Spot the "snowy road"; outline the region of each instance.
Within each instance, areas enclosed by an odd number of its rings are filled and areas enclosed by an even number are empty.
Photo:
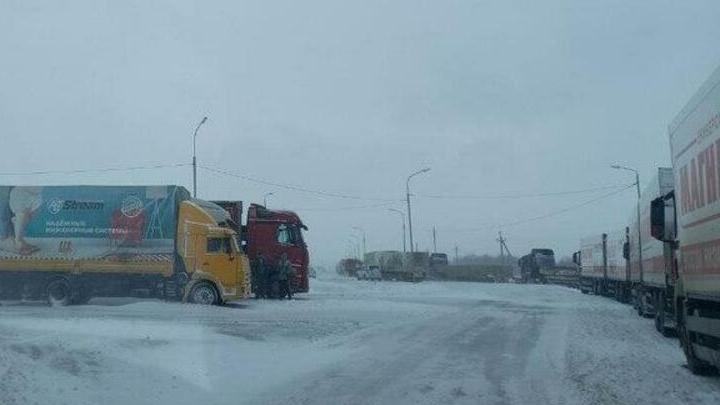
[[[692,376],[683,366],[684,359],[676,341],[656,334],[650,320],[638,318],[630,308],[601,297],[587,296],[563,287],[458,283],[375,283],[350,280],[314,281],[313,292],[294,302],[249,301],[222,308],[132,300],[94,300],[89,306],[61,308],[21,305],[0,306],[0,404],[237,404],[241,403],[298,404],[586,404],[720,404],[720,378]]]

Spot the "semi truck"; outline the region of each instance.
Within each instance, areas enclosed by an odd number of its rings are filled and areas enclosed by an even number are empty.
[[[554,253],[553,249],[541,248],[533,248],[529,254],[521,257],[518,261],[518,265],[520,270],[521,282],[526,283],[545,283],[545,279],[542,273],[544,270],[553,269],[556,265]]]
[[[674,192],[659,196],[653,200],[650,206],[650,232],[659,243],[672,248],[676,257],[667,276],[674,280],[674,309],[678,335],[690,370],[696,373],[703,373],[720,367],[720,181],[720,68],[717,68],[669,125],[669,134],[672,165],[674,172]]]
[[[364,254],[364,263],[368,266],[375,266],[379,268],[382,275],[382,280],[389,280],[408,281],[415,282],[424,280],[428,274],[430,266],[430,256],[428,252],[410,252],[388,251],[375,251]]]
[[[627,302],[631,295],[631,288],[629,272],[626,258],[628,236],[629,228],[608,233],[606,239],[606,279],[604,285],[604,295],[613,297],[620,302]]]
[[[345,258],[340,260],[336,266],[336,272],[341,275],[351,277],[357,277],[357,273],[362,270],[363,266],[363,262],[356,258]]]
[[[592,292],[597,295],[610,296],[621,302],[626,302],[630,296],[631,287],[626,258],[627,250],[628,228],[626,230],[589,236],[581,240],[581,250],[573,256],[573,261],[580,266],[580,273],[579,288],[584,293]]]
[[[597,295],[604,293],[604,282],[606,274],[606,257],[605,252],[607,234],[587,236],[581,240],[581,247],[579,253],[579,258],[575,256],[576,263],[580,265],[580,277],[579,284],[581,292],[585,294],[592,292]]]
[[[81,304],[96,296],[145,296],[203,304],[220,304],[226,301],[245,298],[249,295],[249,262],[236,243],[235,232],[221,225],[229,218],[223,209],[213,203],[191,198],[186,188],[171,185],[155,186],[0,186],[0,299],[43,299],[54,305]]]
[[[285,254],[293,267],[296,275],[290,286],[294,293],[304,293],[309,291],[309,252],[301,231],[308,229],[295,212],[279,210],[271,210],[261,205],[252,204],[248,207],[245,224],[243,225],[242,217],[243,211],[243,201],[212,201],[216,204],[224,208],[230,216],[231,221],[223,225],[235,231],[238,237],[238,242],[249,258],[252,265],[261,254],[267,265],[274,265],[278,263],[282,255]]]
[[[640,316],[655,318],[657,330],[666,335],[672,334],[674,329],[672,298],[674,294],[674,282],[673,271],[674,253],[671,245],[651,237],[651,204],[654,199],[667,195],[673,191],[673,169],[662,167],[657,169],[651,180],[642,193],[639,201],[640,207],[640,225],[637,221],[637,213],[633,214],[628,241],[628,256],[630,277],[632,281],[633,295],[633,304]],[[638,245],[642,247],[641,254]]]

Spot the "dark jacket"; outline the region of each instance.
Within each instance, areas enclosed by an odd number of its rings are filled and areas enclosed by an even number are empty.
[[[286,260],[281,260],[278,264],[278,279],[284,281],[288,280],[295,276],[294,270],[289,260],[285,259]]]

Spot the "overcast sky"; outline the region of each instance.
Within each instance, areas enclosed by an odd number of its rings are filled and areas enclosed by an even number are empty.
[[[532,247],[551,247],[564,256],[577,249],[580,237],[623,228],[633,213],[634,191],[630,189],[597,202],[540,220],[528,221],[605,195],[616,189],[548,197],[501,199],[429,198],[433,196],[496,196],[571,191],[633,183],[632,173],[609,169],[613,162],[638,168],[644,184],[658,166],[669,165],[667,125],[719,63],[720,5],[718,1],[227,1],[0,1],[0,111],[2,154],[0,173],[190,163],[194,125],[205,115],[210,118],[198,137],[199,164],[257,179],[365,199],[336,198],[277,187],[200,170],[199,197],[261,202],[263,194],[271,191],[270,206],[298,211],[311,230],[306,234],[314,262],[330,265],[347,252],[353,225],[366,229],[369,250],[401,248],[400,217],[387,208],[402,209],[406,175],[426,166],[433,170],[412,180],[415,238],[422,250],[432,247],[431,227],[437,226],[439,251],[498,254],[497,233],[500,224],[513,254],[523,254]],[[188,166],[150,170],[64,175],[0,175],[2,184],[180,184],[191,188],[191,170]]]

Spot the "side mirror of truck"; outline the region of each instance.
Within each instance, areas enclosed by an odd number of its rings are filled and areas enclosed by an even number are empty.
[[[665,197],[659,197],[653,200],[651,204],[651,227],[650,232],[652,237],[663,242],[674,242],[675,236],[674,225],[674,214],[672,207],[674,204],[674,199],[671,195],[669,198]]]
[[[624,242],[623,245],[623,257],[625,260],[629,260],[630,258],[629,253],[630,255],[630,246],[629,242]]]

